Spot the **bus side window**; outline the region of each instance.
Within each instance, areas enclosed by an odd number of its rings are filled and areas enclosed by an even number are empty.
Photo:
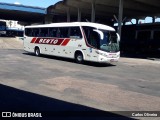
[[[68,38],[69,37],[68,34],[69,27],[60,27],[59,30],[59,37],[62,38]]]
[[[49,28],[49,37],[57,37],[57,34],[58,28],[54,27],[55,28]]]
[[[99,38],[100,38],[97,32],[93,31],[90,33],[90,38],[89,36],[90,41],[90,45],[96,48],[98,48],[99,44],[98,46]]]
[[[100,43],[99,42],[99,36],[97,32],[96,32],[92,30],[96,28],[94,28],[85,26],[83,26],[83,29],[85,33],[85,35],[87,39],[88,44],[96,48],[99,48],[100,44],[99,46]]]
[[[31,37],[37,37],[39,34],[39,29],[37,28],[33,28],[32,30]]]
[[[39,36],[42,37],[48,37],[49,36],[48,33],[48,28],[40,28]]]
[[[31,37],[32,35],[32,29],[30,28],[25,28],[25,35]]]
[[[82,36],[81,32],[80,27],[70,27],[69,34],[70,32],[70,38],[72,38],[81,39],[82,37]]]

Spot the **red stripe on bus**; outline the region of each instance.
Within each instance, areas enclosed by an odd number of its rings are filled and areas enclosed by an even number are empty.
[[[33,38],[31,42],[31,43],[35,43],[35,42],[37,39],[38,38]]]
[[[61,46],[65,46],[69,43],[70,39],[65,39]]]
[[[61,45],[64,40],[65,39],[52,38],[37,38],[35,42],[37,44],[42,44],[55,45]]]

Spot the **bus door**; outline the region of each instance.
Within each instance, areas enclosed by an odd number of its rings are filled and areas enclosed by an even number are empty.
[[[96,28],[88,27],[83,27],[83,29],[85,32],[86,39],[86,43],[88,47],[86,51],[88,59],[91,61],[97,61],[98,59],[98,54],[95,52],[99,49],[100,45],[100,34],[94,29]]]

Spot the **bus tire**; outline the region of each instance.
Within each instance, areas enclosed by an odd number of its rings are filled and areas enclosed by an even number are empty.
[[[83,58],[83,54],[80,52],[76,52],[75,55],[75,61],[80,64],[82,64],[84,60]]]
[[[40,56],[40,51],[39,47],[35,47],[35,56]]]

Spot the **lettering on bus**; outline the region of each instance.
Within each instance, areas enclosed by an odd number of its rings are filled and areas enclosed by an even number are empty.
[[[54,44],[54,45],[58,43],[58,39],[45,39],[41,38],[39,41],[39,43],[48,44]]]

